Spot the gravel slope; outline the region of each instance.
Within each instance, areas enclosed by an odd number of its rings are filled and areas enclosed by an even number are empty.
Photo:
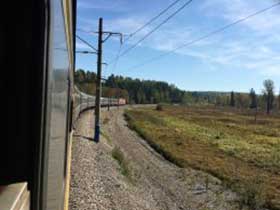
[[[181,169],[167,161],[155,152],[134,132],[128,128],[123,116],[123,108],[108,111],[103,111],[102,116],[104,124],[102,127],[104,135],[102,137],[100,143],[96,144],[90,139],[93,135],[94,121],[92,111],[88,111],[83,114],[79,120],[73,140],[70,201],[69,205],[71,210],[82,210],[86,209],[95,210],[169,210],[235,210],[239,209],[236,195],[222,186],[219,180],[202,172],[190,169]],[[112,158],[111,152],[114,147],[119,147],[124,154],[129,170],[129,175],[125,176],[121,174],[118,162]],[[208,181],[208,189],[205,189]]]

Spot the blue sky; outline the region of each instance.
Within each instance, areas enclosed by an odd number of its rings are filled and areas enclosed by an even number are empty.
[[[115,68],[111,65],[104,67],[103,76],[114,74],[128,76],[135,78],[159,80],[174,84],[178,87],[185,90],[239,91],[246,92],[253,87],[257,92],[261,92],[263,80],[272,79],[275,83],[277,93],[280,87],[280,6],[272,9],[235,26],[223,32],[185,48],[179,50],[163,58],[136,68],[131,67],[142,63],[151,58],[173,49],[183,44],[198,38],[216,29],[271,5],[276,3],[276,0],[193,0],[193,2],[136,48],[120,59]],[[96,35],[82,32],[83,31],[97,31],[98,18],[103,16],[104,30],[129,34],[133,32],[175,0],[78,0],[77,34],[97,46]],[[162,17],[150,25],[123,44],[122,51],[136,42],[187,0],[182,0],[179,4]],[[104,62],[110,62],[115,58],[119,49],[119,39],[115,37],[107,41],[104,45]],[[96,71],[96,55],[89,55],[77,54],[76,68],[81,68],[92,71]],[[83,43],[77,42],[76,46],[78,50],[89,49]]]

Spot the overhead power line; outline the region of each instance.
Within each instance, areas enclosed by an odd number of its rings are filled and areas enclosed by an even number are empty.
[[[133,33],[129,34],[128,38],[126,38],[126,40],[124,41],[126,41],[132,37],[137,33],[142,30],[153,22],[165,13],[174,6],[180,1],[182,0],[177,0],[172,3],[158,14],[152,18],[146,23],[134,31]]]
[[[97,49],[92,45],[88,42],[80,37],[81,36],[76,35],[77,38],[88,46],[92,49],[96,51],[97,53]]]
[[[173,13],[155,28],[147,34],[141,39],[131,47],[128,49],[124,51],[126,52],[121,53],[121,46],[120,48],[115,59],[108,63],[110,64],[114,63],[114,68],[115,68],[120,57],[127,53],[134,48],[141,42],[144,40],[153,33],[164,24],[172,18],[178,13],[185,8],[188,4],[192,2],[192,0],[190,0],[187,2],[177,10]],[[182,0],[177,0],[175,1],[169,5],[163,10],[158,14],[151,19],[146,23],[140,27],[132,33],[128,35],[128,39],[127,37],[124,41],[127,41],[137,33],[139,32],[149,25],[165,13]],[[85,33],[94,33],[96,32],[86,31],[85,31],[81,29],[76,29],[78,30]],[[84,40],[77,36],[79,39],[88,45],[88,43]]]
[[[136,43],[132,46],[121,53],[121,47],[116,57],[116,58],[109,62],[109,65],[114,64],[114,68],[113,68],[114,70],[116,66],[118,61],[119,61],[120,57],[124,56],[126,54],[134,48],[138,46],[140,43],[141,42],[147,38],[164,24],[167,22],[182,10],[189,4],[194,0],[189,0],[167,18],[163,21],[156,27],[142,38]],[[141,27],[131,34],[135,34],[151,23],[159,17],[176,4],[181,0],[177,0],[170,5],[164,10]],[[131,36],[130,34],[129,37],[124,41],[127,41]]]
[[[126,54],[136,47],[143,41],[147,38],[157,30],[163,25],[171,19],[177,14],[181,11],[194,0],[189,0],[173,13],[165,19],[158,25],[152,30],[139,40],[133,45],[120,54],[120,57],[124,56]]]
[[[120,46],[118,50],[117,55],[113,63],[113,67],[112,72],[114,72],[117,66],[119,60],[122,47],[122,44],[120,44]]]
[[[245,21],[249,19],[265,12],[280,5],[280,2],[277,3],[272,5],[256,12],[245,17],[237,20],[233,22],[215,30],[205,35],[186,43],[175,48],[174,49],[167,52],[161,54],[145,61],[145,62],[139,64],[131,67],[129,70],[133,69],[138,68],[154,61],[157,60],[161,59],[161,58],[173,53],[180,49],[190,46],[194,44],[210,37],[214,35],[224,31],[229,28],[234,26]]]

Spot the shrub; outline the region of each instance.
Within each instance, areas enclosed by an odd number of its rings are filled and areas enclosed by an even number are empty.
[[[239,192],[241,198],[240,203],[241,206],[245,205],[249,207],[249,208],[253,210],[257,210],[264,206],[265,202],[265,200],[263,192],[263,187],[260,179],[258,178],[260,177],[255,177],[257,178],[253,181],[250,181],[246,183],[244,183],[240,186],[238,188],[240,189],[236,190]]]
[[[128,165],[128,162],[125,160],[123,152],[117,147],[114,147],[113,151],[112,149],[112,156],[118,163],[120,167],[121,174],[127,177],[129,177],[130,173]]]
[[[161,104],[157,104],[156,109],[158,111],[163,111],[163,105]]]
[[[109,123],[108,122],[111,120],[107,117],[105,117],[103,121],[104,126],[105,125]]]

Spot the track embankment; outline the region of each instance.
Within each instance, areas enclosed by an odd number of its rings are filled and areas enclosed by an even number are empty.
[[[93,111],[86,111],[80,118],[76,128],[73,140],[72,155],[71,187],[69,209],[72,210],[106,210],[199,210],[240,210],[237,195],[224,187],[219,180],[205,173],[188,168],[180,168],[169,162],[163,158],[157,153],[142,139],[133,131],[129,129],[123,115],[124,108],[117,109],[115,108],[110,111],[103,111],[102,116],[102,137],[100,143],[97,144],[92,141],[94,124]]]

